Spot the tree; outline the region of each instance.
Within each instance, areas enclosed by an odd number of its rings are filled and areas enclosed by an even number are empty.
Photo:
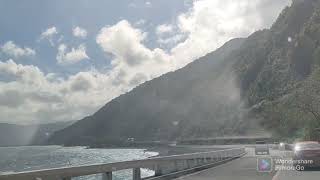
[[[295,106],[303,111],[312,115],[315,121],[319,122],[320,124],[320,79],[316,78],[309,78],[307,81],[302,84],[302,88],[296,91],[295,96]]]
[[[310,140],[315,139],[319,139],[320,135],[319,133],[320,121],[320,70],[319,68],[314,71],[314,72],[306,81],[301,84],[302,86],[295,92],[294,97],[293,106],[297,108],[303,112],[306,116],[310,117],[310,119],[306,122],[305,123],[304,137],[309,137],[306,139]]]

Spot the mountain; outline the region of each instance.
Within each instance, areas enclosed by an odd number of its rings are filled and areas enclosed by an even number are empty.
[[[9,146],[16,146],[35,145],[39,145],[43,143],[48,139],[49,135],[56,131],[60,130],[69,126],[73,123],[75,123],[70,121],[71,122],[61,122],[48,124],[28,125],[18,125],[14,124],[0,123],[0,147]]]
[[[306,83],[311,82],[315,85],[319,83],[317,74],[320,55],[320,0],[295,0],[290,7],[285,8],[271,28],[255,32],[247,38],[231,40],[220,48],[176,71],[165,74],[160,77],[144,83],[129,92],[118,97],[109,102],[95,113],[62,130],[56,132],[48,141],[53,144],[82,145],[105,143],[113,143],[117,141],[124,141],[128,138],[134,138],[141,141],[152,140],[169,140],[189,138],[211,137],[229,135],[249,135],[269,132],[280,136],[292,136],[301,133],[298,126],[302,125],[309,119],[314,119],[309,112],[299,108],[300,113],[305,119],[299,119],[293,114],[298,110],[288,105],[298,101],[295,97],[296,93],[303,91]],[[285,114],[289,116],[282,117]]]

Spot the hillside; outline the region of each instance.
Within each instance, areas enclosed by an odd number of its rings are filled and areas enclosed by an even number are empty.
[[[131,91],[112,100],[91,116],[85,118],[69,127],[57,132],[48,141],[53,144],[82,145],[119,142],[131,137],[141,140],[169,140],[186,138],[211,137],[229,135],[250,135],[265,132],[265,128],[276,136],[301,136],[301,129],[308,129],[306,124],[316,119],[310,112],[302,108],[289,106],[307,98],[297,99],[296,93],[303,92],[309,85],[316,88],[319,83],[318,68],[320,53],[320,4],[318,0],[293,1],[292,7],[285,8],[271,29],[259,31],[254,33],[246,39],[233,39],[217,50],[191,63],[183,68],[142,84]],[[302,115],[305,119],[296,119]],[[317,89],[313,94],[317,97]],[[300,113],[297,117],[296,111]],[[313,109],[317,109],[316,104]],[[318,99],[314,97],[310,99]]]

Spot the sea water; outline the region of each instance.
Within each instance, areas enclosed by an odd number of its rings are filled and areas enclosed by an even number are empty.
[[[51,146],[24,146],[22,147],[0,147],[0,174],[16,172],[54,168],[76,166],[95,164],[103,163],[107,163],[131,160],[144,159],[159,154],[156,152],[149,152],[143,149],[88,149],[84,147],[73,147]],[[123,180],[132,179],[132,170],[125,170],[112,173],[115,180]],[[89,180],[101,179],[101,175],[93,175],[91,176],[72,178],[78,180]],[[154,175],[153,171],[146,169],[142,169],[142,176],[144,177]]]

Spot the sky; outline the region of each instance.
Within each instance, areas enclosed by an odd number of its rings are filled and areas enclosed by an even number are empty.
[[[129,91],[140,84],[166,73],[183,67],[194,60],[218,48],[232,38],[245,37],[258,30],[270,27],[284,7],[291,4],[291,0],[115,0],[30,0],[26,1],[16,0],[2,0],[0,4],[0,122],[23,124],[78,120],[95,112],[101,107],[114,98]]]

